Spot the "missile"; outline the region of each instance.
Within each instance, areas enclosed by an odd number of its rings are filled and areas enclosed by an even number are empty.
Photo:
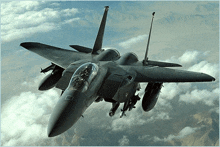
[[[56,65],[52,63],[50,66],[44,69],[41,68],[41,73],[44,73],[54,69],[56,66]]]

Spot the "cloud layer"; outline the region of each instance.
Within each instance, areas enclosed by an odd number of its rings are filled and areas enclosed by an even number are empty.
[[[139,43],[145,40],[146,40],[147,36],[146,34],[144,35],[140,35],[136,37],[131,38],[123,42],[119,43],[119,47],[120,46],[126,49],[131,47],[131,46]]]
[[[168,138],[161,139],[157,137],[154,137],[154,140],[155,142],[160,141],[166,141],[164,142],[170,141],[176,139],[181,139],[193,133],[197,130],[199,129],[197,128],[195,128],[189,127],[188,126],[184,128],[177,134],[179,135],[172,135],[172,134],[167,137]]]
[[[214,64],[207,61],[205,60],[210,56],[210,52],[205,51],[205,52],[200,51],[196,50],[192,50],[194,51],[186,51],[179,57],[173,56],[169,59],[165,60],[166,62],[170,62],[179,63],[184,66],[183,67],[188,69],[188,71],[202,72],[210,75],[216,77],[218,77],[218,73],[219,67],[217,63]]]
[[[31,1],[24,1],[18,2],[15,1],[11,2],[6,2],[1,4],[1,31],[2,43],[7,42],[22,38],[29,37],[36,33],[48,32],[50,31],[60,29],[61,25],[73,22],[73,21],[77,21],[80,19],[78,18],[71,18],[77,13],[79,13],[78,9],[74,8],[61,10],[56,8],[55,9],[53,4],[48,4],[48,7],[44,7],[45,2]]]
[[[42,93],[34,93],[30,91],[26,92],[23,92],[18,95],[14,96],[7,101],[2,105],[1,118],[1,142],[3,146],[29,145],[37,145],[41,141],[47,139],[47,128],[49,117],[52,112],[54,106],[59,98],[59,94],[54,90],[52,89]],[[36,87],[41,79],[42,79],[42,75],[38,76],[31,82],[26,82],[22,83],[23,86]]]
[[[209,106],[214,106],[214,104],[218,104],[218,99],[219,101],[218,95],[219,97],[219,88],[217,88],[211,91],[205,90],[207,89],[200,90],[196,89],[190,92],[185,93],[187,94],[180,95],[180,99],[179,100],[183,102],[194,104],[198,103],[200,102],[205,104]]]
[[[122,138],[118,141],[120,146],[128,146],[129,144],[129,138],[128,140],[127,136],[123,136],[123,138]]]
[[[38,94],[30,92],[22,92],[19,96],[15,96],[11,98],[9,102],[6,102],[3,106],[1,116],[1,140],[3,146],[7,146],[8,145],[12,146],[21,145],[33,145],[38,144],[40,140],[47,138],[46,134],[48,120],[54,106],[59,96],[57,92],[54,90],[50,90],[41,94]]]

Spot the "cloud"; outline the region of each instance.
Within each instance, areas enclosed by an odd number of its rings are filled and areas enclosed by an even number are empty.
[[[180,91],[179,87],[178,89],[178,84],[176,83],[168,83],[170,84],[165,83],[164,86],[165,87],[162,87],[160,96],[166,99],[173,99],[177,94],[178,96],[178,94]]]
[[[154,122],[158,120],[164,121],[162,120],[167,120],[171,119],[168,112],[156,111],[155,112],[156,108],[154,108],[154,111],[152,110],[149,112],[151,116],[149,116],[149,118],[145,121],[148,122]]]
[[[209,57],[210,56],[210,52],[208,51],[206,51],[202,52],[204,51],[192,50],[188,50],[186,51],[179,57],[173,56],[169,59],[167,59],[164,61],[171,62],[176,62],[188,67],[189,66],[191,66],[197,64],[202,61],[206,60],[208,56]]]
[[[11,2],[7,2],[1,3],[1,14],[4,15],[10,14],[13,13],[23,13],[25,11],[33,9],[37,9],[40,5],[40,2],[36,1],[22,1],[16,2],[18,1],[13,1]]]
[[[124,135],[123,138],[121,138],[118,142],[120,146],[128,146],[129,144],[129,138],[128,140],[127,136]]]
[[[39,85],[39,84],[44,77],[45,77],[53,71],[48,71],[50,72],[47,72],[43,74],[43,73],[38,76],[32,81],[29,82],[25,81],[22,83],[21,84],[22,86],[35,87],[37,86],[35,85]]]
[[[29,37],[36,33],[43,32],[47,32],[58,29],[64,24],[79,20],[79,18],[72,18],[75,14],[79,12],[78,9],[74,8],[70,9],[63,9],[63,10],[51,8],[41,8],[43,7],[45,2],[32,2],[26,1],[20,2],[16,2],[12,1],[14,2],[9,2],[1,4],[1,29],[2,43],[7,42],[26,37]],[[62,23],[63,20],[66,23]]]
[[[123,42],[119,43],[119,47],[120,46],[124,48],[128,48],[135,44],[142,42],[144,39],[145,41],[147,37],[146,33],[145,35],[140,35],[136,37],[131,38]]]
[[[196,85],[196,83],[165,83],[163,89],[162,87],[160,98],[164,99],[164,104],[170,104],[170,99],[171,101],[174,97],[179,98],[179,102],[184,102],[190,104],[196,104],[200,102],[206,105],[211,106],[212,106],[217,102],[218,98],[219,89],[214,86],[212,90],[208,90],[208,87],[204,87],[204,86],[198,88],[199,85]],[[215,77],[217,81],[218,79],[218,73],[219,67],[218,69],[218,64],[206,62],[205,59],[209,56],[209,52],[203,52],[195,50],[193,51],[186,51],[182,56],[178,57],[170,57],[172,58],[167,60],[174,62],[178,62],[183,64],[187,64],[187,70],[190,71],[200,72],[208,74]],[[204,84],[206,83],[202,83],[200,84]]]
[[[43,139],[47,139],[46,133],[49,117],[56,102],[59,96],[57,92],[54,90],[50,90],[41,94],[40,94],[29,92],[22,92],[20,95],[12,97],[11,99],[2,106],[1,119],[1,141],[3,146],[29,145],[34,145],[39,144],[39,141]]]
[[[169,59],[165,60],[166,62],[170,62],[179,63],[183,65],[188,71],[192,71],[205,73],[215,77],[216,78],[218,78],[219,66],[219,64],[215,63],[211,63],[205,60],[209,57],[209,53],[211,53],[206,51],[204,52],[199,51],[195,50],[191,50],[193,51],[187,51],[181,56],[179,58],[175,56],[173,56]]]
[[[144,135],[142,136],[138,136],[138,140],[143,141],[144,141],[150,138],[150,135]]]
[[[208,52],[206,52],[202,53],[196,50],[192,51],[187,51],[180,57],[177,59],[179,60],[181,64],[193,64],[197,63],[197,62],[205,59],[205,58],[208,54]]]
[[[185,102],[186,103],[195,104],[199,102],[201,102],[209,106],[214,106],[214,104],[218,104],[219,94],[219,88],[217,88],[211,91],[205,90],[207,89],[200,90],[196,89],[190,92],[185,93],[187,94],[180,95],[180,97],[179,101]]]
[[[145,121],[150,122],[154,122],[158,120],[167,120],[172,119],[170,116],[171,110],[172,112],[174,105],[173,107],[172,101],[174,101],[174,98],[178,98],[178,96],[182,93],[184,93],[188,91],[191,87],[191,83],[164,83],[160,94],[157,102],[155,106],[148,114],[149,115],[147,120]]]
[[[197,131],[199,128],[195,128],[189,127],[188,126],[184,128],[177,134],[179,135],[172,135],[172,134],[167,137],[168,138],[161,139],[158,137],[154,137],[154,140],[155,142],[160,141],[164,141],[165,142],[170,141],[174,139],[180,139],[185,137]]]
[[[120,131],[125,130],[129,128],[135,127],[136,126],[140,126],[146,123],[146,120],[142,118],[142,114],[143,113],[137,112],[141,110],[141,106],[135,106],[137,107],[135,111],[133,108],[133,110],[126,113],[128,115],[121,118],[118,117],[116,118],[112,121],[111,126],[112,131]],[[115,114],[116,116],[119,114]]]
[[[201,62],[192,66],[187,70],[191,71],[202,72],[210,75],[215,77],[216,78],[218,77],[219,69],[219,65],[217,64],[212,64],[206,61],[201,61]]]
[[[30,91],[22,92],[18,95],[12,97],[2,104],[1,119],[1,141],[2,145],[6,146],[27,145],[34,145],[39,144],[43,140],[48,140],[47,133],[47,128],[49,117],[60,95],[54,90],[52,89],[45,92],[35,93]],[[20,85],[31,87],[36,87],[45,75],[46,74],[41,74],[31,81],[29,82],[24,82]],[[46,75],[50,73],[49,71]]]
[[[73,21],[77,21],[81,19],[79,18],[72,18],[74,19],[65,20],[63,24],[69,24],[75,22]]]
[[[179,95],[180,93],[188,91],[191,87],[191,83],[164,83],[164,85],[163,83],[164,87],[162,87],[160,97],[167,100],[170,100]]]

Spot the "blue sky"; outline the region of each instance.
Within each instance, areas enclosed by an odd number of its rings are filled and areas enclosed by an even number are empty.
[[[78,44],[92,47],[96,36],[99,25],[103,12],[103,6],[108,5],[110,6],[103,47],[109,47],[116,48],[123,51],[123,48],[118,44],[127,40],[133,37],[137,37],[141,35],[147,35],[149,31],[152,11],[156,11],[151,42],[151,47],[158,51],[165,49],[163,42],[165,41],[173,46],[170,47],[175,47],[175,42],[170,39],[176,39],[177,32],[181,36],[177,39],[182,39],[181,37],[189,38],[190,32],[195,31],[199,31],[198,36],[194,36],[195,39],[194,44],[199,45],[198,41],[202,42],[205,36],[202,35],[203,31],[205,33],[205,29],[211,29],[214,31],[219,29],[215,28],[217,24],[209,24],[209,21],[215,19],[215,14],[213,14],[218,7],[218,3],[210,3],[204,4],[201,2],[113,2],[109,1],[105,2],[100,1],[96,2],[36,2],[36,1],[31,4],[23,7],[25,9],[19,9],[10,15],[2,18],[2,48],[16,48],[20,42],[29,41],[33,41],[40,42],[66,48],[71,44]],[[146,39],[141,42],[143,42],[141,47],[136,44],[127,49],[143,51],[146,45]],[[160,42],[164,46],[159,48],[158,43],[154,47],[154,42]],[[12,45],[8,46],[7,41],[17,41]],[[177,51],[182,54],[184,50],[178,49]],[[9,20],[10,23],[3,24]],[[159,8],[163,5],[164,9]],[[181,7],[184,3],[185,7]],[[184,11],[186,7],[188,11]],[[62,10],[66,10],[66,12],[62,12]],[[184,29],[181,24],[186,27]],[[19,13],[22,14],[17,17]],[[38,16],[44,16],[43,18]],[[204,17],[208,17],[205,20]],[[217,19],[215,23],[218,23]],[[153,53],[153,49],[150,51]]]
[[[146,2],[135,1],[131,2],[127,1],[100,1],[96,2],[80,1],[61,2],[57,1],[49,2],[32,1],[14,2],[8,2],[1,3],[1,81],[2,87],[1,91],[2,121],[2,130],[1,137],[3,145],[53,145],[56,138],[49,140],[46,136],[47,121],[55,104],[59,97],[60,90],[53,89],[46,92],[41,92],[37,91],[38,84],[45,75],[40,73],[40,68],[46,68],[51,62],[30,52],[19,46],[23,42],[39,42],[68,49],[72,49],[68,45],[81,45],[92,48],[94,44],[95,39],[104,10],[104,6],[109,5],[109,9],[103,45],[103,48],[112,48],[117,49],[122,54],[129,52],[135,52],[142,61],[146,47],[152,12],[156,12],[154,20],[149,53],[149,59],[166,61],[178,63],[183,65],[182,69],[207,73],[215,77],[216,81],[212,83],[173,83],[165,84],[157,104],[153,111],[147,114],[142,112],[140,101],[137,105],[137,109],[128,113],[126,118],[120,119],[117,115],[112,118],[107,116],[111,104],[101,103],[92,105],[85,114],[86,117],[73,127],[71,131],[78,137],[78,141],[84,137],[89,140],[85,134],[90,134],[92,129],[97,130],[102,128],[110,138],[118,137],[113,144],[104,141],[102,145],[165,145],[174,139],[180,139],[197,132],[201,130],[201,126],[197,126],[190,124],[181,126],[175,130],[170,129],[170,132],[163,131],[159,133],[154,129],[136,136],[130,132],[135,129],[152,127],[154,123],[160,123],[162,128],[165,127],[162,122],[167,121],[174,123],[180,117],[184,116],[183,111],[190,116],[203,112],[218,112],[219,108],[218,101],[219,88],[218,84],[219,80],[218,76],[219,66],[219,2],[206,2],[200,1],[194,2],[180,1],[172,1],[168,2],[164,1]],[[8,130],[8,125],[13,128],[12,130]],[[84,140],[86,146],[90,143]],[[34,140],[28,144],[27,140]],[[99,142],[93,142],[95,146]],[[91,123],[86,122],[92,120]],[[97,136],[101,135],[97,132]],[[152,144],[147,143],[152,141]]]

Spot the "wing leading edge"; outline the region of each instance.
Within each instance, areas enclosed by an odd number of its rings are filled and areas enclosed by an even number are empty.
[[[69,65],[70,64],[76,61],[83,59],[88,59],[87,54],[73,51],[71,50],[62,49],[60,48],[47,45],[35,42],[23,42],[25,43],[21,43],[20,45],[28,50],[29,50],[51,61],[57,65],[58,65],[63,68],[67,68]]]
[[[137,73],[135,81],[138,82],[202,82],[215,81],[215,78],[206,74],[202,73],[187,71],[180,70],[174,69],[165,68],[161,67],[151,67],[135,66],[137,67],[132,67],[136,72]]]

